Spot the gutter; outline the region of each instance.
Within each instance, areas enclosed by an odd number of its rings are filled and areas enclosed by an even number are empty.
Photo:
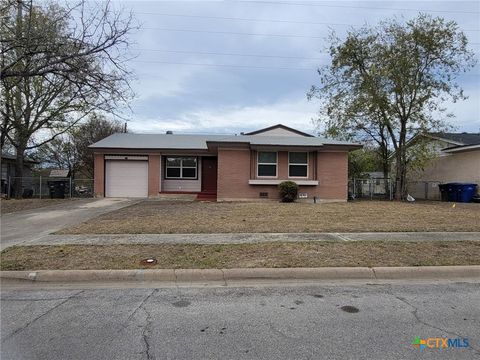
[[[450,148],[446,148],[441,150],[442,151],[448,153],[458,152],[467,151],[473,150],[480,149],[480,144],[476,144],[472,145],[467,145]]]
[[[472,279],[477,281],[480,277],[480,265],[470,266],[430,266],[408,267],[332,267],[310,268],[244,268],[222,269],[145,269],[123,270],[49,270],[27,271],[0,271],[0,278],[3,284],[8,281],[32,283],[70,283],[141,282],[159,282],[165,285],[175,286],[181,284],[206,284],[227,286],[242,282],[252,283],[260,281],[271,281],[275,282],[290,281],[327,281],[362,280],[366,281],[385,280],[445,280]]]

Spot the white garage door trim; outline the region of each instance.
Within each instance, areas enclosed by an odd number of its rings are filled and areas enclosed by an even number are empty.
[[[105,160],[105,197],[148,197],[148,161],[139,161]]]

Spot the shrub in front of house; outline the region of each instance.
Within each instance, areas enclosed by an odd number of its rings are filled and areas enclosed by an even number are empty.
[[[284,202],[294,202],[297,197],[299,187],[295,182],[291,181],[283,181],[285,182],[281,182],[278,186],[280,194],[281,201]]]

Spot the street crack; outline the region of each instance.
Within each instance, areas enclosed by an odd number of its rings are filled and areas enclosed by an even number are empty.
[[[141,336],[144,346],[144,351],[142,351],[142,355],[144,353],[147,360],[155,360],[155,356],[152,352],[150,342],[150,337],[152,322],[151,314],[146,308],[146,304],[151,297],[158,291],[158,289],[154,289],[144,298],[127,319],[131,319],[140,309],[145,313],[145,324],[142,330]]]
[[[139,304],[134,310],[128,317],[127,320],[127,322],[142,308],[146,301],[148,301],[152,295],[156,292],[157,292],[157,289],[153,289],[146,297],[145,296]]]
[[[73,298],[79,295],[85,291],[86,290],[81,290],[69,296],[62,301],[60,302],[43,313],[39,315],[21,327],[17,329],[5,337],[2,341],[2,343],[16,335],[29,327],[45,316],[56,310],[58,308]],[[46,301],[50,300],[51,299],[46,299]]]
[[[405,298],[392,294],[396,299],[402,302],[407,305],[414,310],[410,311],[416,320],[416,321],[424,325],[433,329],[438,330],[446,334],[453,335],[459,338],[465,338],[462,335],[447,329],[445,329],[427,322],[419,317],[418,312],[419,309],[414,305],[407,301]],[[480,350],[470,344],[467,348],[476,353],[476,354],[480,354]]]

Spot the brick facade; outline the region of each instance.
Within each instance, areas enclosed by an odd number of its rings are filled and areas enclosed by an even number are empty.
[[[96,153],[94,155],[94,196],[97,197],[103,197],[105,193],[104,184],[105,175],[104,158],[104,154],[100,154]]]
[[[161,154],[150,154],[148,157],[148,196],[153,197],[158,196],[160,191],[160,163],[161,165],[160,158]]]
[[[277,177],[267,179],[282,180],[301,180],[318,181],[318,185],[300,185],[299,193],[306,193],[310,202],[315,197],[320,201],[343,201],[347,200],[348,170],[348,151],[309,151],[308,172],[308,177],[303,179],[288,178],[288,151],[277,151]],[[277,185],[250,185],[248,180],[265,179],[257,176],[257,152],[248,148],[226,148],[218,147],[217,197],[218,201],[242,200],[262,200],[259,192],[268,192],[268,199],[279,199]],[[162,190],[161,171],[161,153],[148,153],[148,197],[157,197]],[[95,196],[104,196],[105,162],[103,153],[94,153],[95,174],[94,189]]]
[[[268,199],[279,199],[277,185],[250,185],[249,180],[257,178],[256,173],[256,152],[245,149],[226,149],[218,148],[218,184],[217,199],[221,201],[238,200],[249,200],[260,199],[260,192],[268,192]],[[347,200],[348,170],[348,151],[334,152],[310,152],[309,159],[308,180],[318,180],[318,185],[306,186],[300,186],[299,193],[306,193],[310,200],[316,197],[319,201],[328,200]],[[278,151],[278,180],[299,180],[294,178],[288,178],[288,151]]]

